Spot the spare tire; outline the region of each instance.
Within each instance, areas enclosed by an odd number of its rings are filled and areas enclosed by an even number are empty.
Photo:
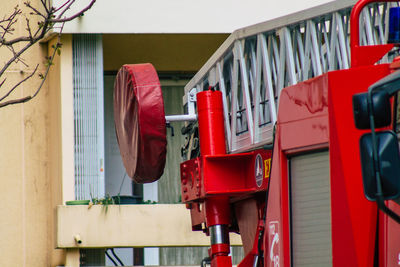
[[[127,173],[136,183],[149,183],[158,180],[161,176],[165,167],[167,142],[166,137],[166,123],[164,109],[164,105],[160,83],[155,69],[150,63],[145,64],[136,64],[124,65],[118,72],[114,86],[114,119],[117,138],[123,163]]]

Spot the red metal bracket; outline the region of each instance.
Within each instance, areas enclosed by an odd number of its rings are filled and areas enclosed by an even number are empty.
[[[350,35],[351,57],[351,68],[375,64],[379,60],[395,46],[392,44],[388,44],[368,46],[360,46],[360,39],[359,32],[360,28],[359,24],[359,20],[362,9],[367,5],[374,2],[399,2],[394,0],[379,0],[381,1],[373,0],[359,0],[355,5],[352,10],[350,20],[350,28],[351,26]]]
[[[207,198],[219,196],[228,196],[232,201],[250,196],[258,192],[262,192],[266,191],[270,174],[271,155],[271,151],[267,150],[257,150],[251,152],[240,154],[231,154],[212,156],[204,156],[181,163],[181,184],[182,202],[187,203],[187,208],[191,210],[192,224],[193,230],[203,230],[201,224],[206,222],[203,203]],[[258,166],[262,169],[262,175],[256,176],[257,161],[261,162],[262,166]]]
[[[271,151],[265,150],[259,150],[240,154],[213,155],[203,156],[198,158],[181,163],[181,176],[182,202],[199,201],[207,197],[224,195],[227,196],[241,196],[257,192],[266,190],[268,182],[270,161],[271,157]],[[256,176],[256,165],[261,163],[262,165],[258,167],[262,170],[262,174]]]

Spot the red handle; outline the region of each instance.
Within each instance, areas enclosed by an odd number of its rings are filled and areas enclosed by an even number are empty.
[[[359,25],[359,19],[362,9],[367,5],[374,2],[399,2],[396,0],[359,0],[354,6],[351,13],[350,22],[350,28],[351,26],[350,35],[351,59],[351,68],[355,67],[367,65],[371,65],[375,63],[382,58],[385,54],[391,50],[395,46],[392,44],[379,45],[369,46],[360,46]]]

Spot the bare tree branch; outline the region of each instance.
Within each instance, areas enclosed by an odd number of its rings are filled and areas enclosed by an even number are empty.
[[[38,42],[51,30],[55,28],[59,28],[58,39],[56,44],[54,45],[52,55],[47,58],[45,75],[40,74],[42,80],[33,94],[16,99],[5,100],[18,88],[29,79],[33,78],[38,69],[39,64],[37,64],[32,73],[22,79],[9,89],[0,99],[0,108],[3,107],[20,103],[24,103],[36,97],[42,88],[47,77],[51,66],[53,63],[56,53],[60,53],[61,43],[61,35],[65,22],[75,19],[81,16],[95,4],[96,0],[91,0],[87,6],[78,12],[68,17],[63,16],[72,6],[76,0],[67,0],[58,7],[53,7],[50,0],[40,0],[41,8],[34,7],[28,0],[23,3],[27,9],[30,10],[29,15],[23,14],[21,8],[17,5],[11,13],[11,14],[0,19],[0,47],[6,47],[12,52],[12,56],[8,59],[0,69],[0,77],[5,74],[9,67],[15,63],[22,62],[27,68],[28,66],[20,56]],[[13,38],[9,38],[15,31],[14,26],[17,23],[20,16],[24,16],[26,25],[26,34]],[[34,16],[40,19],[37,25],[32,25],[29,16]],[[0,92],[5,84],[6,78],[0,84]],[[24,44],[21,46],[15,46],[20,43]]]
[[[0,87],[5,83],[6,79],[6,78],[0,83]]]
[[[69,5],[70,7],[69,3],[72,1],[70,0],[67,1],[59,7],[55,9],[55,12],[57,12],[63,9],[65,6]],[[75,0],[73,0],[72,4],[74,1]]]
[[[26,6],[27,7],[33,11],[31,14],[32,15],[36,14],[37,15],[41,16],[41,17],[45,18],[47,17],[35,8],[32,6],[31,6],[30,2],[26,2],[24,3]]]
[[[29,36],[28,36],[31,41],[33,40],[33,38],[30,26],[30,22],[28,18],[26,18],[27,27],[26,29],[28,32]]]
[[[32,96],[33,99],[37,94],[38,94],[42,87],[48,75],[50,68],[53,64],[54,59],[57,52],[61,47],[61,32],[58,36],[58,39],[56,44],[54,47],[53,53],[48,62],[47,68],[45,73],[43,77],[42,76],[42,81],[35,92]],[[62,30],[64,26],[64,22],[61,27],[62,27],[61,31]]]
[[[67,18],[62,18],[52,19],[49,21],[53,22],[58,23],[71,21],[72,20],[83,15],[84,13],[85,12],[91,8],[94,4],[96,0],[92,0],[89,4],[88,6],[87,6],[79,12],[75,14],[74,15]],[[71,5],[73,3],[72,1]]]
[[[0,103],[0,108],[5,107],[9,105],[24,103],[32,99],[31,95],[26,97],[20,98],[19,99],[15,99]]]
[[[57,19],[63,18],[62,17],[65,13],[65,12],[69,10],[72,5],[75,1],[76,0],[70,0],[66,2],[66,6],[65,4],[64,7],[61,9],[59,9],[59,15],[58,13]]]
[[[42,4],[42,5],[45,9],[46,13],[49,13],[50,11],[50,2],[49,2],[46,0],[40,0]],[[47,4],[49,4],[49,7],[47,7]]]
[[[15,58],[16,56],[15,63],[19,63],[20,62],[24,65],[26,66],[24,67],[29,67],[29,65],[25,63],[25,61],[19,56],[17,54],[13,46],[7,46],[7,47],[13,54]]]
[[[3,67],[0,71],[0,78],[9,67],[13,62],[18,61],[20,56],[35,43],[39,41],[40,39],[35,38],[33,43],[29,43],[23,47],[20,51],[16,52],[12,58],[7,62],[5,63]]]
[[[8,22],[6,26],[0,25],[0,26],[3,30],[3,32],[1,38],[3,39],[6,34],[12,34],[13,28],[11,28],[18,20],[18,15],[22,14],[21,8],[20,10],[18,7],[19,6],[16,6],[13,13],[6,19],[2,22]]]
[[[37,65],[33,72],[28,76],[15,85],[6,95],[1,98],[0,97],[0,108],[3,107],[10,105],[18,104],[20,103],[24,103],[36,97],[42,88],[47,77],[51,66],[53,63],[56,54],[58,49],[61,47],[60,38],[61,40],[61,36],[59,33],[57,43],[54,48],[53,53],[48,62],[47,68],[45,73],[41,78],[42,80],[35,92],[32,95],[21,98],[8,101],[4,102],[1,102],[3,100],[8,97],[11,93],[13,91],[24,82],[31,78],[36,72],[39,65]],[[1,86],[3,84],[0,84],[0,88]],[[64,25],[63,23],[62,28]]]
[[[11,90],[8,91],[4,96],[0,98],[0,101],[4,100],[6,98],[20,85],[32,77],[36,72],[38,68],[39,64],[37,64],[33,72],[25,78],[17,83],[17,84],[12,87]]]
[[[7,41],[4,37],[0,38],[0,44],[3,45],[9,46],[19,42],[30,42],[31,44],[32,45],[43,38],[47,32],[51,29],[49,26],[51,22],[50,23],[50,19],[51,15],[49,14],[48,16],[41,25],[35,33],[33,38],[28,37],[30,36],[23,36]]]

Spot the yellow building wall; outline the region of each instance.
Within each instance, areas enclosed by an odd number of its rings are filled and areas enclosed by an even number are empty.
[[[0,266],[4,267],[13,266],[55,266],[64,262],[64,257],[60,250],[54,250],[54,228],[55,224],[54,217],[56,204],[60,204],[59,190],[53,190],[59,187],[59,181],[60,177],[58,169],[60,157],[59,151],[59,125],[53,121],[59,109],[55,102],[59,99],[59,81],[53,76],[51,87],[48,80],[36,98],[24,104],[19,104],[0,108],[0,182],[0,198],[3,202],[0,206],[0,249],[1,253]],[[40,64],[38,72],[45,73],[44,59],[48,54],[48,44],[36,44],[21,57],[28,66],[20,62],[11,66],[3,77],[7,79],[4,85],[0,89],[0,96],[4,95],[14,84],[33,72],[36,64]],[[13,99],[26,96],[33,93],[41,81],[36,74],[33,78],[22,84],[9,98]],[[17,4],[23,8],[23,1],[8,0],[10,1],[1,1],[1,17],[10,13]],[[25,20],[21,18],[19,22],[14,25],[15,29],[14,37],[23,34],[26,28]],[[1,66],[8,60],[11,54],[7,48],[1,46],[0,51]],[[38,4],[40,0],[31,0],[32,5]],[[56,65],[52,72],[57,72]]]
[[[73,93],[72,60],[72,35],[64,35],[61,39],[62,46],[61,55],[55,57],[54,64],[50,70],[48,78],[49,96],[48,102],[49,108],[49,138],[47,141],[49,144],[49,166],[48,170],[50,174],[51,186],[50,190],[51,200],[51,206],[48,215],[52,221],[48,231],[50,245],[48,250],[51,266],[62,265],[65,263],[65,251],[61,250],[55,250],[56,242],[56,206],[64,204],[66,200],[74,200],[74,164],[73,151],[74,147],[73,122],[73,105],[72,101]],[[49,43],[48,48],[48,53],[52,54],[53,50],[51,47],[56,43],[58,38],[54,37]]]
[[[0,206],[0,267],[6,267],[36,267],[65,265],[65,250],[55,249],[56,229],[56,206],[74,198],[73,122],[72,83],[72,35],[63,35],[62,40],[63,45],[61,55],[57,56],[41,91],[34,99],[26,103],[0,108],[0,198],[3,202]],[[123,63],[137,63],[143,61],[153,61],[160,71],[196,71],[205,61],[216,47],[225,39],[227,35],[169,35],[111,36],[104,36],[105,70],[117,70]],[[13,64],[2,78],[7,78],[6,82],[0,89],[0,97],[6,93],[11,86],[33,72],[36,65],[40,63],[38,73],[45,73],[44,58],[52,53],[51,45],[57,40],[53,37],[50,41],[35,45],[22,56],[27,66],[22,63]],[[35,91],[41,80],[36,76],[23,84],[9,97],[13,99],[29,95]],[[11,12],[17,4],[22,8],[24,0],[2,0],[0,13],[1,17]],[[20,20],[15,26],[14,37],[24,33],[26,26],[24,20]],[[0,52],[1,63],[5,63],[11,54],[7,48],[1,47]],[[120,53],[116,48],[123,43],[123,51],[132,51],[133,44],[135,53]],[[196,52],[196,47],[206,47],[206,52]],[[36,6],[41,0],[31,0],[32,5]],[[114,56],[110,55],[113,50]]]

